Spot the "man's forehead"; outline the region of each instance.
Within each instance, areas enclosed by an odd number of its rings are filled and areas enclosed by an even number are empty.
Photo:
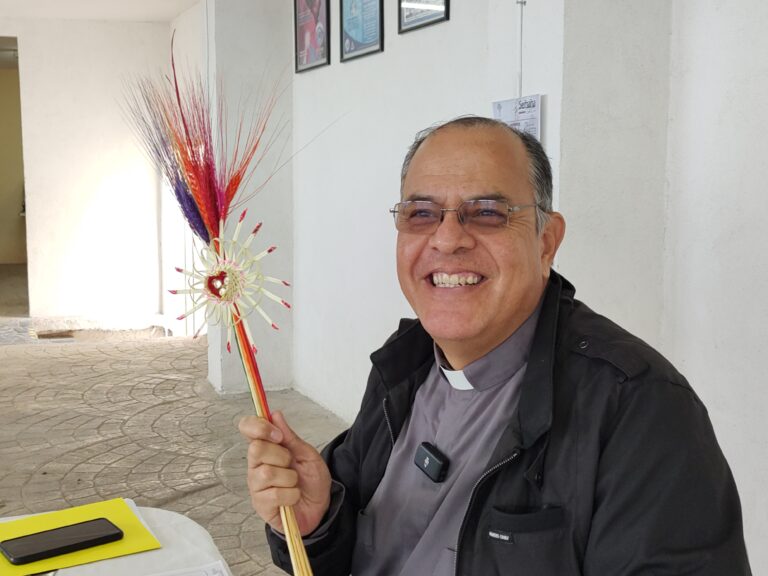
[[[525,150],[521,139],[513,132],[501,126],[493,125],[459,126],[446,126],[437,129],[425,139],[416,154],[435,148],[446,149],[470,146],[494,147],[503,148],[512,155],[525,155]]]
[[[521,140],[514,134],[502,127],[446,127],[440,129],[425,139],[413,156],[407,173],[414,171],[428,175],[432,174],[449,176],[453,174],[458,176],[480,170],[497,173],[506,172],[510,174],[527,171],[528,161],[526,150]]]
[[[439,203],[443,203],[446,199],[447,193],[439,191],[426,192],[422,191],[414,191],[416,192],[404,194],[403,200],[412,201],[429,201]],[[509,200],[508,196],[499,191],[490,190],[487,192],[470,192],[461,195],[463,201],[480,200]]]
[[[519,192],[521,188],[527,188],[528,176],[528,162],[524,146],[517,136],[501,127],[444,127],[428,137],[414,155],[403,183],[403,199],[421,199],[439,201],[448,194],[458,193],[464,199],[492,198],[497,197],[508,199]]]

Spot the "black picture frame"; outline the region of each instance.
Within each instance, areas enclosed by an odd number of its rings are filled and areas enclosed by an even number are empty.
[[[293,0],[294,6],[294,32],[295,72],[299,73],[330,64],[330,0]]]
[[[344,62],[364,56],[384,52],[384,21],[383,0],[339,0],[340,12],[340,61]]]
[[[450,0],[398,0],[398,33],[401,34],[436,24],[450,20]],[[414,5],[434,6],[434,9],[424,9]]]

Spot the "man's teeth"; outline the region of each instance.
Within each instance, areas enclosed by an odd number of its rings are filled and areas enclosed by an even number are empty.
[[[433,283],[436,287],[447,288],[476,284],[480,281],[481,277],[474,274],[457,274],[437,273],[433,273],[432,278]]]

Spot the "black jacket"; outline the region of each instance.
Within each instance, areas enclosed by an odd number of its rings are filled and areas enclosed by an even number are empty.
[[[654,575],[741,576],[751,574],[744,545],[740,505],[732,475],[717,443],[706,410],[683,376],[651,347],[574,299],[574,287],[553,271],[545,295],[522,387],[519,405],[496,447],[490,447],[487,470],[478,480],[465,510],[455,510],[464,517],[457,545],[456,575],[565,576],[569,575],[618,576]],[[368,503],[383,476],[392,447],[434,359],[432,340],[416,320],[403,320],[397,333],[371,357],[373,364],[359,414],[351,428],[338,437],[323,451],[333,477],[347,487],[343,504],[326,537],[307,547],[315,576],[348,575],[355,540],[357,515]],[[291,571],[286,545],[268,532],[274,562]]]

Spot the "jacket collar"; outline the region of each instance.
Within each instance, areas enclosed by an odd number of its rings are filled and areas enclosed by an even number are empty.
[[[551,271],[532,344],[525,376],[521,385],[521,394],[517,416],[517,426],[511,426],[503,435],[501,445],[514,441],[524,448],[528,448],[551,426],[553,406],[553,378],[560,309],[573,303],[575,288],[557,272]],[[423,374],[425,365],[434,362],[433,341],[417,319],[403,319],[396,334],[391,337],[383,347],[373,353],[370,357],[388,392],[400,385],[420,386],[421,381],[416,382],[415,373]],[[408,395],[413,398],[414,390]]]
[[[400,321],[399,329],[381,348],[371,354],[370,358],[374,366],[378,371],[385,385],[389,390],[406,380],[417,370],[429,361],[434,362],[434,344],[432,339],[417,319],[404,319]]]
[[[518,416],[521,446],[528,449],[551,426],[553,409],[553,382],[559,319],[562,306],[573,300],[575,290],[569,282],[553,271],[551,272],[529,357],[527,369],[521,387],[521,394],[518,407]]]

